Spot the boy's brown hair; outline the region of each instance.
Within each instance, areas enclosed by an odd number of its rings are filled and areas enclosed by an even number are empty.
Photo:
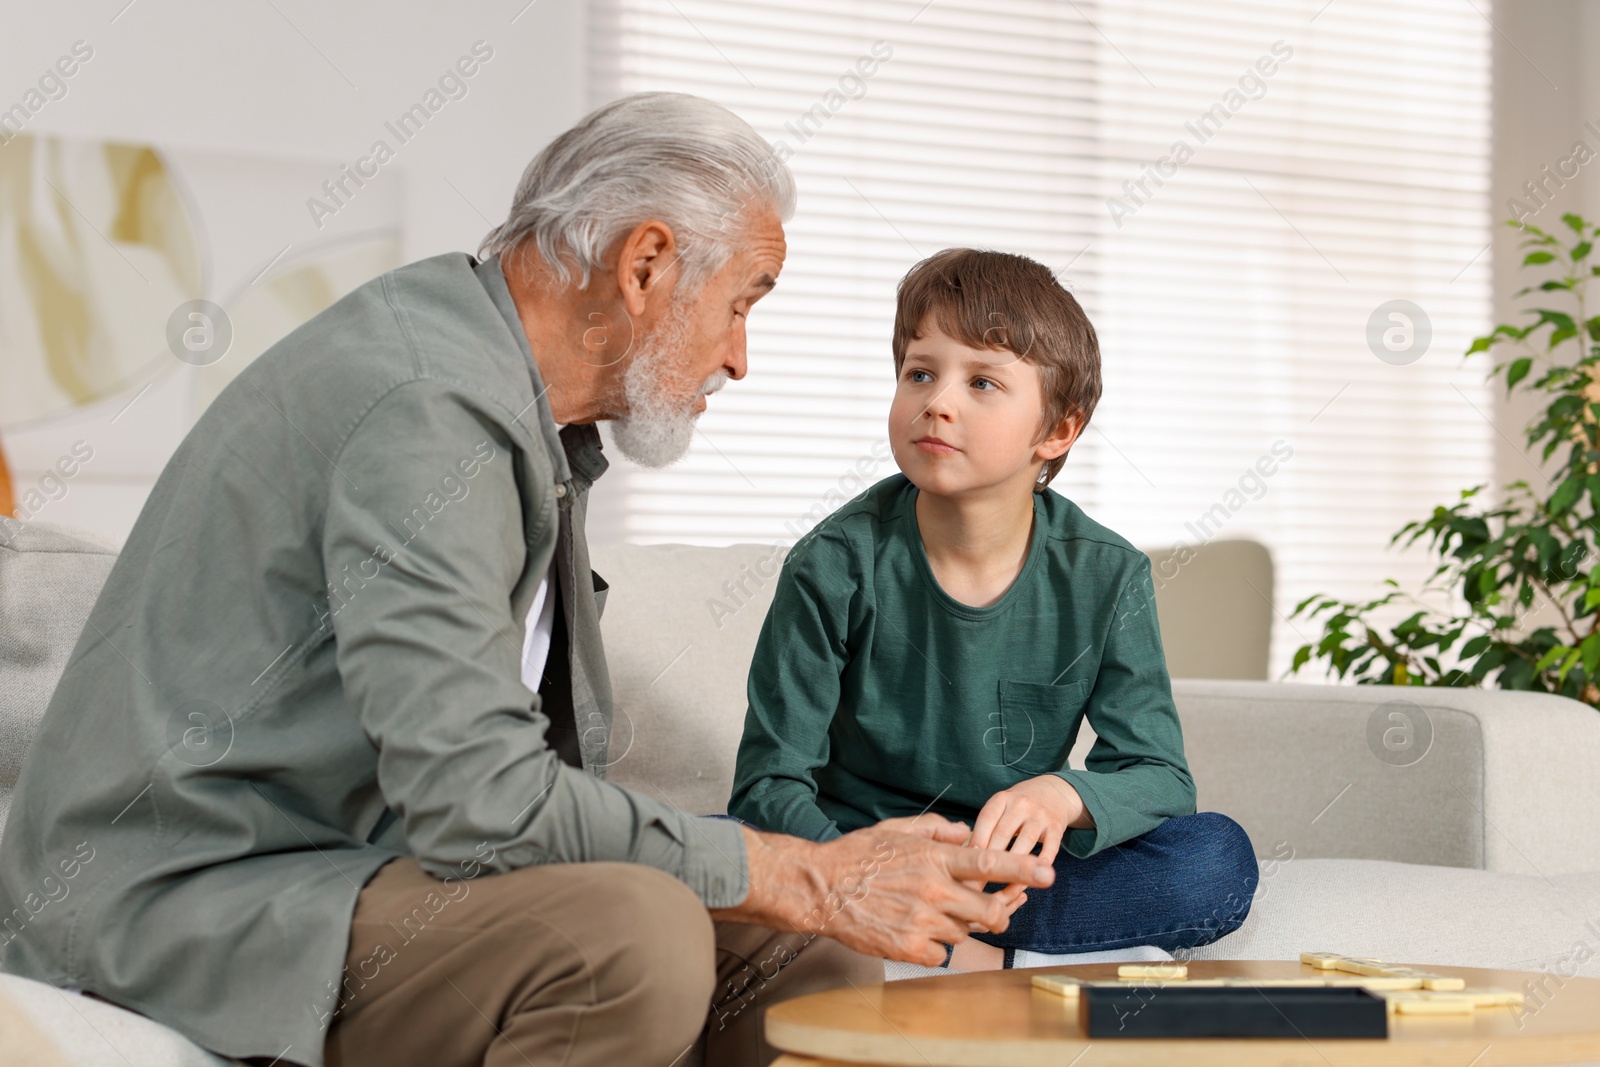
[[[1067,416],[1077,416],[1085,428],[1101,395],[1102,385],[1097,336],[1083,309],[1046,266],[1025,256],[985,250],[951,247],[915,264],[899,284],[892,347],[897,379],[908,347],[930,315],[939,330],[963,345],[976,349],[1007,350],[1037,367],[1041,384],[1043,419],[1035,443],[1045,440]],[[1034,491],[1043,491],[1065,463],[1066,454],[1045,463]]]

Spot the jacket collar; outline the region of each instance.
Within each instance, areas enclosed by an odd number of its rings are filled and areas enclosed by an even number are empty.
[[[546,445],[558,483],[570,483],[569,488],[578,494],[584,492],[609,468],[609,460],[603,455],[601,438],[595,423],[569,424],[559,430],[550,410],[539,369],[506,282],[499,254],[480,261],[472,258],[473,268],[484,288],[501,314],[524,356],[533,386],[540,430]],[[571,501],[571,493],[563,497],[563,503]]]

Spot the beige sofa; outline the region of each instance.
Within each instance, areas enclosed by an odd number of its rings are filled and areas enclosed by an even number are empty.
[[[1411,962],[1510,967],[1600,977],[1600,720],[1588,707],[1554,696],[1488,691],[1294,685],[1262,681],[1270,620],[1271,564],[1259,545],[1216,542],[1179,568],[1157,551],[1158,609],[1201,807],[1231,814],[1250,832],[1262,861],[1262,879],[1251,915],[1239,931],[1194,953],[1201,958],[1291,958],[1311,947]],[[595,546],[593,567],[611,583],[602,622],[618,709],[609,774],[614,780],[702,814],[723,810],[742,721],[745,669],[770,596],[782,547],[743,545],[724,548]],[[115,552],[73,532],[38,524],[11,531],[0,522],[0,820],[32,731]],[[103,1003],[0,974],[0,1063],[189,1067],[224,1063],[161,1026]],[[1079,765],[1092,737],[1074,750]]]

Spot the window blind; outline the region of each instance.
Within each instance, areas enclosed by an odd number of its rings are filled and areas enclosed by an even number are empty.
[[[1021,252],[1049,265],[1085,306],[1101,337],[1105,396],[1053,487],[1142,548],[1250,536],[1272,549],[1277,569],[1274,675],[1316,626],[1284,616],[1311,591],[1367,597],[1386,576],[1415,589],[1433,568],[1425,553],[1386,547],[1395,529],[1492,475],[1487,366],[1459,356],[1489,315],[1489,7],[1439,0],[1289,4],[1236,0],[1200,5],[1164,0],[822,0],[801,6],[758,0],[594,0],[590,30],[593,104],[647,88],[697,92],[735,109],[787,156],[801,190],[781,283],[750,318],[750,374],[713,397],[688,457],[672,469],[643,471],[619,457],[594,499],[595,536],[637,542],[792,542],[825,514],[895,468],[885,443],[895,282],[916,259],[953,245]]]

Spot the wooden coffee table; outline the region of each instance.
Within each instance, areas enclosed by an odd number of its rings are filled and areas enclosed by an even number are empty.
[[[1076,1002],[1031,987],[1032,974],[1056,973],[1094,980],[1116,978],[1115,963],[957,974],[828,991],[780,1003],[766,1011],[767,1041],[786,1052],[772,1067],[856,1067],[865,1063],[906,1067],[1069,1067],[1104,1067],[1180,1063],[1187,1067],[1342,1067],[1346,1065],[1412,1067],[1496,1067],[1513,1064],[1571,1064],[1600,1060],[1600,979],[1567,978],[1517,971],[1413,965],[1431,973],[1461,976],[1469,986],[1525,991],[1525,982],[1545,980],[1542,1006],[1530,997],[1523,1008],[1481,1008],[1469,1016],[1390,1016],[1388,1039],[1087,1039],[1079,1029]],[[1190,961],[1190,978],[1244,977],[1264,980],[1316,976],[1324,973],[1295,961]]]

